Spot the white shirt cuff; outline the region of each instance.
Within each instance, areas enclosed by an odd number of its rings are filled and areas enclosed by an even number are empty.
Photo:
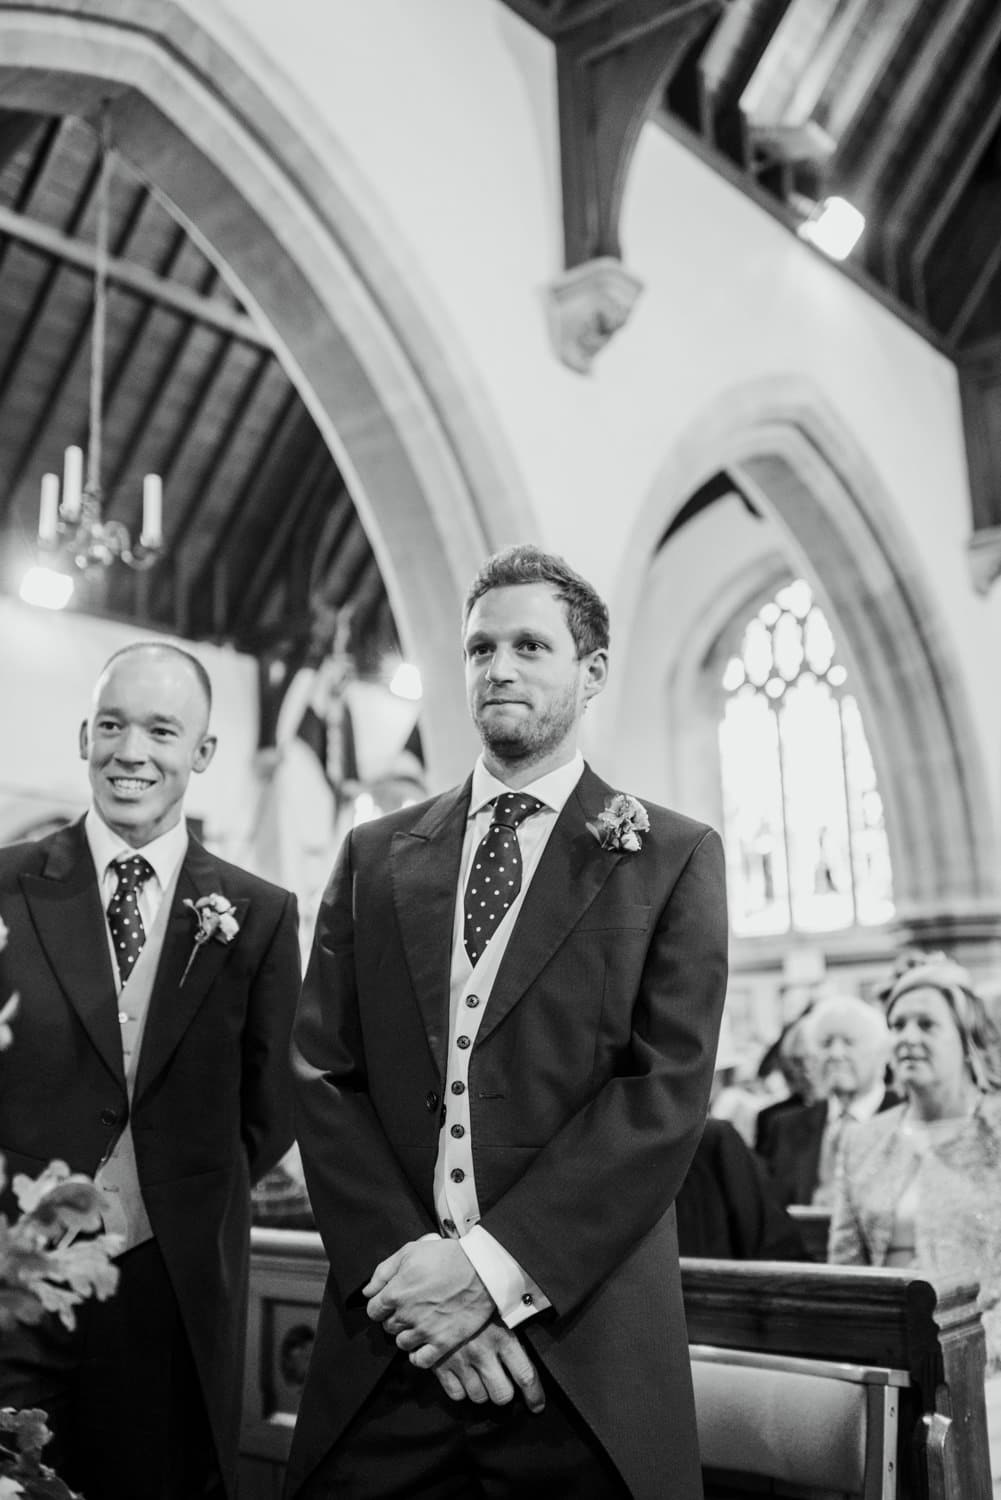
[[[550,1301],[519,1264],[488,1231],[478,1225],[472,1228],[458,1241],[495,1303],[502,1321],[510,1329],[551,1305]]]

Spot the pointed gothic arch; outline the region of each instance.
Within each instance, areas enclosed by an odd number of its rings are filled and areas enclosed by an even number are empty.
[[[672,518],[711,477],[723,470],[758,507],[781,524],[794,565],[805,570],[836,627],[860,699],[886,805],[899,926],[906,941],[969,943],[978,948],[1001,937],[1001,877],[997,834],[984,762],[954,649],[929,579],[897,515],[884,482],[827,400],[800,378],[771,378],[726,391],[688,430],[666,460],[634,529],[628,553],[633,562],[616,604],[623,654],[629,655],[642,610],[644,569],[654,570],[658,544]],[[636,732],[649,704],[632,693],[606,716],[619,740]],[[688,640],[687,651],[706,650],[723,625],[721,597],[697,624],[702,645]]]
[[[173,0],[138,6],[131,0],[30,0],[30,4],[0,5],[0,74],[5,106],[46,113],[92,115],[102,99],[109,99],[115,143],[133,166],[161,190],[273,333],[275,348],[345,475],[373,546],[402,636],[423,667],[425,745],[432,782],[446,784],[465,768],[472,740],[455,663],[462,592],[485,554],[503,541],[535,531],[520,479],[465,352],[413,267],[399,252],[393,226],[336,140],[266,57],[249,46],[237,23],[216,7],[204,25]]]

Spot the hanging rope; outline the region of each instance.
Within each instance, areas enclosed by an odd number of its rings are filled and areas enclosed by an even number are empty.
[[[95,497],[100,498],[102,460],[104,367],[105,363],[108,254],[110,207],[110,186],[113,163],[110,145],[110,122],[107,103],[102,105],[100,135],[101,163],[96,196],[95,272],[89,401],[89,424],[86,487]]]

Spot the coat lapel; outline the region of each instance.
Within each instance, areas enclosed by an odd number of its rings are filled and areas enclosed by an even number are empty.
[[[429,1045],[440,1074],[444,1078],[447,1045],[451,956],[457,884],[471,791],[471,777],[463,786],[439,797],[411,830],[395,834],[391,843],[390,864],[393,899],[411,980],[424,1023]]]
[[[22,891],[43,950],[61,987],[77,1013],[95,1049],[120,1087],[125,1089],[121,1032],[117,1019],[116,992],[103,908],[97,879],[82,820],[52,836],[41,875],[22,875]]]
[[[199,948],[182,983],[182,976],[193,950],[196,927],[195,915],[183,902],[216,893],[228,896],[221,867],[202,845],[191,838],[178,878],[153,986],[137,1072],[134,1096],[137,1100],[168,1062],[227,959],[230,948],[241,940],[238,932],[230,944],[211,938]],[[242,925],[249,902],[234,901],[236,920]]]
[[[506,949],[477,1036],[477,1046],[492,1033],[519,1000],[589,908],[623,855],[602,848],[585,823],[595,818],[614,791],[587,767],[557,820],[527,892]]]

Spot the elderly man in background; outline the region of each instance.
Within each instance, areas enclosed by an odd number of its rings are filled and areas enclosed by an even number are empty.
[[[852,993],[831,994],[818,1003],[803,1023],[806,1039],[814,1057],[814,1072],[821,1097],[816,1103],[786,1110],[773,1118],[761,1152],[775,1181],[782,1203],[831,1205],[835,1166],[841,1136],[849,1121],[863,1121],[900,1101],[884,1084],[884,1073],[889,1054],[889,1037],[882,1011]]]

